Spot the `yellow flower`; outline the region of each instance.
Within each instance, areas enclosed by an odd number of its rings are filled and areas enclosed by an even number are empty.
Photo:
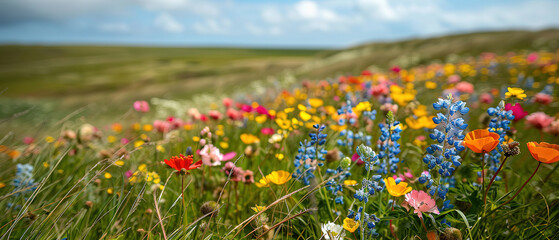
[[[261,179],[257,182],[255,182],[255,184],[258,188],[267,187],[268,187],[270,182],[269,181],[266,177],[265,177]]]
[[[61,174],[65,172],[64,171],[63,169],[60,169],[56,171]]]
[[[355,220],[351,218],[345,218],[343,221],[343,228],[352,233],[356,231],[360,224],[360,222]]]
[[[3,188],[7,185],[5,183],[0,182],[0,188]]]
[[[53,137],[49,136],[48,135],[45,139],[45,140],[47,143],[51,143],[54,142],[55,139]]]
[[[271,182],[275,184],[280,185],[284,184],[289,181],[292,177],[291,173],[281,170],[279,171],[274,171],[267,175],[266,178]]]
[[[143,130],[147,132],[151,132],[153,130],[153,126],[149,124],[145,124],[144,126],[143,124]]]
[[[255,117],[255,121],[260,124],[264,123],[267,119],[267,115],[260,115]]]
[[[200,137],[196,136],[195,136],[191,139],[195,142],[196,142],[200,141]]]
[[[438,125],[434,123],[432,119],[433,118],[432,116],[430,117],[423,116],[416,119],[412,117],[409,117],[405,119],[406,123],[410,128],[415,129],[427,128],[431,129],[436,127]]]
[[[138,170],[141,172],[146,172],[147,170],[147,166],[146,164],[142,164],[138,166]]]
[[[306,111],[307,109],[307,107],[301,104],[298,104],[297,107],[300,111]]]
[[[226,142],[220,142],[219,144],[222,149],[228,149],[229,148],[229,144]]]
[[[108,188],[107,191],[108,194],[113,194],[114,191],[113,188]]]
[[[137,122],[132,125],[133,130],[138,131],[140,130],[141,126],[141,124]]]
[[[161,145],[157,145],[156,148],[157,151],[164,153],[165,152],[165,148]]]
[[[115,165],[119,166],[123,166],[124,165],[124,161],[120,160],[116,161],[115,160]]]
[[[123,128],[121,124],[117,123],[113,123],[115,124],[111,124],[113,125],[111,126],[113,131],[117,133],[120,133],[121,132]]]
[[[134,147],[137,148],[141,147],[144,143],[144,141],[140,140],[134,142]]]
[[[323,103],[324,103],[322,99],[316,98],[311,98],[308,100],[311,107],[316,108],[317,108],[323,105]]]
[[[528,96],[525,94],[523,89],[519,88],[514,88],[508,87],[508,92],[505,93],[506,98],[516,98],[520,100],[524,100],[523,99]]]
[[[300,115],[301,119],[304,121],[309,121],[307,120],[311,119],[312,116],[306,112],[305,111],[301,111],[299,115]]]
[[[277,153],[276,155],[275,153],[275,157],[279,160],[283,160],[284,158],[284,154],[281,153]]]
[[[105,171],[104,176],[107,180],[108,179],[112,178],[112,175],[110,173],[106,172]]]
[[[407,186],[409,185],[405,182],[401,182],[398,184],[395,183],[395,179],[391,177],[383,179],[385,183],[388,191],[392,196],[397,197],[402,196],[411,191],[412,189],[413,188]]]
[[[248,145],[255,143],[260,141],[259,138],[251,134],[244,133],[240,135],[240,138],[242,142]]]
[[[355,180],[344,180],[343,184],[347,186],[353,186],[357,185],[357,181]]]
[[[416,109],[413,109],[413,114],[418,117],[425,116],[427,115],[427,106],[423,105],[421,105],[421,104],[417,106]]]
[[[262,211],[266,209],[266,207],[264,206],[255,205],[255,207],[251,207],[251,208],[254,212],[258,212]]]
[[[425,87],[429,89],[435,89],[437,87],[437,83],[436,83],[432,81],[426,81],[425,83]]]
[[[113,143],[118,139],[116,137],[111,135],[112,136],[108,136],[107,139],[107,140],[109,143]]]
[[[43,166],[44,168],[48,168],[49,167],[49,163],[47,162],[43,162]]]

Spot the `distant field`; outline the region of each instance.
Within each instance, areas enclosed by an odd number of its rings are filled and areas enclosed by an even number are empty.
[[[103,123],[108,119],[123,115],[134,100],[151,98],[188,99],[195,95],[206,93],[218,96],[231,93],[253,82],[279,75],[287,69],[299,79],[319,79],[346,74],[356,74],[364,69],[387,68],[395,65],[410,67],[433,62],[450,62],[490,51],[502,54],[512,51],[543,51],[554,52],[559,48],[559,30],[552,29],[534,32],[525,31],[485,32],[391,42],[369,43],[337,50],[210,48],[182,48],[103,46],[30,46],[8,45],[0,46],[0,119],[3,129],[0,134],[17,129],[32,131],[38,125],[50,126],[69,115],[74,119],[87,115],[87,121]]]

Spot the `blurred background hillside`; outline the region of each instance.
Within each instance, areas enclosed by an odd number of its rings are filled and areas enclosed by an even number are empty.
[[[14,130],[33,131],[29,126],[42,126],[46,129],[63,123],[67,120],[105,122],[127,112],[134,100],[173,99],[185,100],[184,104],[202,105],[224,96],[242,97],[263,86],[272,86],[278,82],[292,83],[306,79],[315,80],[347,74],[357,74],[366,69],[383,71],[393,66],[407,67],[436,62],[451,62],[489,52],[501,54],[509,52],[557,51],[559,47],[559,20],[556,16],[559,6],[558,1],[480,1],[456,2],[439,0],[390,2],[382,0],[328,1],[212,1],[197,2],[186,0],[140,1],[125,1],[89,0],[84,2],[57,0],[47,2],[32,0],[9,0],[0,2],[0,117],[4,134]]]

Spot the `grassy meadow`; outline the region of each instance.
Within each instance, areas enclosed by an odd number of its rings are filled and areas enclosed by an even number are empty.
[[[559,171],[559,109],[558,98],[559,30],[547,30],[536,32],[517,31],[477,33],[383,43],[372,43],[339,50],[121,47],[113,46],[0,46],[1,118],[0,162],[0,206],[5,214],[0,219],[0,239],[455,239],[557,239],[559,230]]]

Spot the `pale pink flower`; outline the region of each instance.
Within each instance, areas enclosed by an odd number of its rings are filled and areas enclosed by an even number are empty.
[[[493,96],[491,94],[487,93],[482,93],[480,96],[480,101],[481,103],[490,104],[493,102]]]
[[[126,138],[121,138],[121,139],[120,141],[122,145],[125,145],[129,143],[131,141]]]
[[[542,112],[536,112],[531,114],[526,117],[526,121],[530,126],[541,130],[549,126],[554,120],[554,118]]]
[[[163,133],[167,133],[171,128],[171,124],[168,122],[167,121],[155,120],[153,124],[153,127],[159,132]]]
[[[397,113],[398,109],[398,105],[389,103],[384,103],[386,104],[383,104],[380,108],[382,111],[387,112],[391,111],[395,114]]]
[[[222,171],[229,177],[230,175],[230,180],[236,182],[240,182],[244,180],[244,172],[242,168],[238,167],[237,168],[233,162],[227,162],[223,168],[222,167]]]
[[[188,115],[194,120],[200,120],[202,114],[200,113],[198,109],[194,108],[190,108],[187,112]]]
[[[449,76],[447,81],[448,81],[449,84],[457,83],[460,82],[461,78],[459,75],[452,75],[450,76]]]
[[[553,101],[553,97],[547,94],[543,93],[538,93],[534,96],[534,100],[532,100],[536,103],[539,103],[544,105],[548,105],[549,104]]]
[[[405,199],[406,203],[410,206],[414,208],[414,213],[415,213],[420,217],[418,218],[423,218],[422,213],[430,213],[439,214],[439,211],[436,204],[435,200],[432,199],[426,192],[422,191],[413,190],[405,195]]]
[[[201,158],[203,164],[209,166],[216,166],[220,165],[223,158],[223,155],[221,154],[219,149],[211,144],[207,144],[200,150],[199,154]]]
[[[554,121],[548,126],[544,129],[544,132],[549,133],[555,135],[559,135],[559,119],[557,119]]]
[[[222,161],[228,161],[232,159],[236,156],[236,152],[228,152],[230,153],[225,153],[223,156]]]
[[[474,92],[474,88],[473,84],[472,84],[468,82],[463,81],[458,83],[457,82],[455,89],[456,87],[456,90],[462,93],[466,93],[470,94]]]
[[[247,184],[251,184],[255,182],[254,179],[254,173],[250,170],[245,170],[243,174],[243,179],[242,181]]]
[[[230,98],[224,98],[222,101],[224,106],[227,108],[229,108],[233,105],[234,101]]]
[[[145,101],[135,101],[133,105],[134,109],[139,112],[148,112],[149,110],[149,104]]]

